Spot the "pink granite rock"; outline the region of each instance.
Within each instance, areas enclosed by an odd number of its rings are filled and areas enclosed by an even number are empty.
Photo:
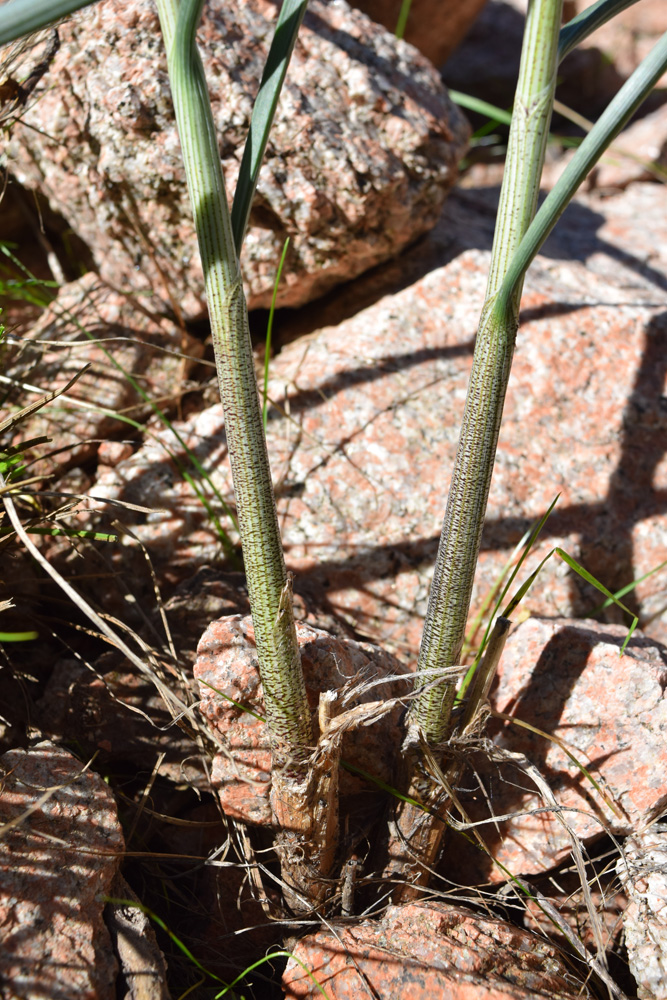
[[[470,133],[462,113],[451,102],[429,61],[345,4],[312,0],[301,31],[271,137],[243,255],[250,307],[268,306],[285,237],[292,238],[278,299],[280,305],[298,305],[392,256],[435,223]],[[14,174],[26,185],[39,188],[90,247],[102,275],[120,287],[157,292],[166,304],[192,318],[204,311],[204,286],[188,203],[157,15],[149,0],[108,0],[71,18],[61,29],[61,48],[35,94],[40,97],[25,114],[26,128],[16,125],[9,153]],[[239,4],[219,0],[207,6],[199,38],[211,93],[229,191],[234,190],[251,109],[272,35],[276,6],[261,0]]]
[[[435,997],[451,1000],[522,1000],[534,997],[562,998],[591,996],[587,988],[560,959],[557,949],[538,937],[501,920],[476,914],[466,908],[439,902],[417,902],[400,907],[390,906],[380,921],[365,920],[354,924],[340,924],[304,938],[295,946],[282,979],[287,1000],[313,1000],[322,995],[308,974],[312,974],[331,1000],[354,1000],[369,994],[380,1000],[431,1000]]]
[[[621,626],[565,619],[543,620],[532,618],[520,625],[509,637],[499,665],[497,683],[490,698],[492,707],[563,741],[565,746],[604,791],[607,800],[558,744],[526,729],[508,723],[494,739],[503,750],[522,754],[546,780],[563,812],[563,818],[581,841],[589,844],[609,829],[619,836],[639,829],[662,813],[667,806],[667,650],[636,632],[622,657],[619,653],[628,631]],[[516,815],[497,824],[492,822],[479,828],[492,856],[513,874],[542,872],[554,867],[570,855],[571,838],[531,780],[519,767],[496,762],[489,772],[489,800],[496,816]],[[470,880],[505,880],[506,872],[477,853],[478,871]],[[471,818],[478,821],[489,816],[487,801],[479,794],[465,806]]]
[[[212,622],[200,641],[194,672],[200,687],[202,713],[209,727],[222,743],[222,751],[215,757],[212,770],[212,783],[217,789],[223,809],[228,815],[249,823],[267,825],[271,823],[269,792],[271,757],[266,726],[258,716],[264,712],[263,694],[258,669],[251,618],[236,615]],[[317,712],[319,692],[336,690],[404,672],[399,663],[388,654],[369,644],[338,638],[298,622],[297,634],[306,686],[311,708]],[[375,724],[351,731],[344,737],[342,758],[387,782],[394,778],[396,757],[402,739],[398,721],[402,710],[398,707]],[[364,809],[372,809],[377,799],[365,781],[345,770],[340,771],[340,797],[365,799]],[[398,681],[373,686],[344,707],[401,696],[411,691],[408,683]]]
[[[0,975],[6,1000],[46,1000],[57,996],[75,1000],[114,1000],[117,965],[102,914],[104,904],[97,898],[110,890],[125,845],[113,797],[105,782],[92,771],[83,772],[83,765],[66,751],[46,742],[29,749],[8,751],[0,759],[2,782],[0,793],[0,823],[4,826],[0,847]]]
[[[415,46],[437,66],[441,65],[462,39],[486,2],[486,0],[412,0],[404,36],[405,40]],[[354,0],[353,6],[358,7],[374,20],[382,24],[390,31],[395,31],[401,14],[402,0]]]
[[[51,447],[40,450],[55,452],[39,464],[39,469],[47,471],[85,462],[95,454],[102,439],[134,432],[113,413],[141,422],[153,411],[136,387],[111,360],[109,354],[151,400],[165,410],[178,399],[191,366],[188,357],[195,361],[202,353],[202,345],[172,323],[150,311],[150,299],[132,298],[110,287],[98,277],[91,273],[60,288],[58,296],[28,333],[17,342],[10,343],[4,369],[19,383],[13,395],[19,405],[27,405],[25,391],[19,385],[25,382],[40,387],[46,393],[65,386],[87,363],[92,367],[65,394],[20,424],[18,441],[46,434],[52,441]],[[133,452],[132,446],[124,445],[126,457]]]
[[[642,1000],[664,1000],[667,995],[667,832],[662,824],[637,833],[625,841],[623,855],[617,863],[617,872],[630,898],[630,903],[622,916],[630,969],[638,984],[638,997]]]
[[[152,558],[181,577],[190,576],[196,566],[218,563],[225,555],[225,545],[210,514],[214,514],[233,543],[238,539],[227,515],[235,507],[229,478],[228,457],[221,406],[217,404],[193,415],[185,421],[173,419],[171,428],[166,428],[155,418],[147,421],[144,442],[134,454],[112,466],[106,465],[98,470],[97,481],[92,492],[96,497],[123,500],[150,508],[154,511],[146,517],[127,511],[123,515],[127,522],[140,521],[133,530],[149,548]],[[211,478],[207,483],[196,473],[189,455],[184,452],[183,445],[192,453]],[[184,470],[196,479],[199,492],[207,501],[208,509],[183,474]],[[218,490],[217,496],[210,483]]]

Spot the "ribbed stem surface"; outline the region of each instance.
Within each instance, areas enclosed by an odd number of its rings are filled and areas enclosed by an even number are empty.
[[[195,35],[204,0],[157,0],[167,50],[173,98],[206,284],[207,298],[228,443],[250,601],[267,716],[277,754],[297,764],[309,755],[313,740],[292,610],[291,589],[287,580],[258,395],[242,279],[233,236],[216,135],[201,60],[196,47]]]
[[[499,316],[494,310],[494,301],[510,261],[535,212],[555,86],[558,32],[561,16],[562,0],[532,0],[527,15],[519,80],[517,88],[485,302],[480,321],[461,432],[435,568],[418,664],[418,673],[456,666],[463,642],[508,380],[515,342],[521,286],[517,286],[511,308]],[[427,673],[409,719],[421,729],[430,743],[437,744],[447,735],[456,686],[450,681],[434,683]]]

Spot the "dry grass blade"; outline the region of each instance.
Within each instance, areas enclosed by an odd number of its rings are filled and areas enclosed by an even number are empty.
[[[65,386],[45,395],[39,399],[25,407],[0,423],[0,433],[13,429],[16,426],[24,419],[33,414],[59,396],[68,391],[91,366],[90,364],[86,364]]]
[[[521,888],[527,896],[533,899],[563,935],[574,950],[589,966],[608,988],[616,1000],[630,1000],[612,978],[605,966],[588,953],[583,943],[549,900],[533,886],[518,876],[513,876],[513,882]]]
[[[184,716],[196,725],[193,708],[187,705],[170,690],[159,678],[147,662],[138,656],[85,600],[45,558],[30,539],[22,524],[10,494],[5,492],[2,499],[10,521],[16,533],[29,553],[62,590],[96,627],[139,671],[150,679],[162,697],[175,722]],[[0,488],[8,486],[0,473]]]
[[[581,763],[563,740],[513,716],[490,709],[490,713],[493,717],[523,728],[557,745],[593,786],[610,810],[620,819],[622,818],[619,809],[592,775],[590,771]]]
[[[598,954],[597,961],[584,950],[586,960],[599,976],[598,968],[606,965],[606,959],[601,922],[592,898],[586,872],[581,842],[565,818],[563,809],[558,803],[548,783],[536,767],[527,760],[523,754],[496,748],[496,752],[501,759],[511,760],[530,777],[543,799],[565,830],[572,844],[572,854],[580,881],[582,891]],[[607,978],[612,982],[605,968],[604,971]]]

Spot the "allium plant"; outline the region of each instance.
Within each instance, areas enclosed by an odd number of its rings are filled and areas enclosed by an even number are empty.
[[[329,730],[321,732],[308,707],[296,638],[290,580],[285,567],[253,361],[239,258],[259,171],[279,94],[308,0],[283,0],[255,107],[231,213],[228,204],[205,77],[195,38],[204,0],[157,0],[192,209],[201,253],[261,677],[273,749],[272,804],[278,830],[276,840],[288,904],[302,910],[325,903],[326,882],[347,859],[340,857],[337,824],[337,748]],[[415,694],[407,717],[402,774],[395,779],[403,792],[387,837],[387,872],[423,883],[439,854],[444,822],[437,815],[447,793],[433,775],[457,724],[453,710],[456,694],[451,668],[459,662],[517,329],[522,285],[527,268],[581,182],[667,68],[667,34],[620,91],[584,141],[536,216],[535,212],[559,61],[579,42],[634,0],[601,0],[561,29],[562,0],[530,0],[487,290],[479,326],[458,451],[452,476],[419,658]],[[0,44],[9,43],[89,4],[85,0],[11,0],[0,8]],[[469,722],[485,697],[506,629],[501,621],[492,643],[495,653],[482,661],[460,717]]]

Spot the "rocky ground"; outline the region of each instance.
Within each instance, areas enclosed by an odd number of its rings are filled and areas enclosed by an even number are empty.
[[[0,993],[8,998],[214,997],[254,962],[276,953],[235,988],[238,997],[321,997],[313,976],[332,1000],[364,996],[477,1000],[574,996],[667,998],[667,409],[667,81],[590,177],[530,270],[470,614],[472,624],[525,532],[559,498],[522,576],[559,546],[614,593],[637,581],[622,598],[640,625],[624,650],[628,619],[554,553],[517,612],[490,700],[489,742],[467,754],[445,852],[427,895],[392,907],[373,865],[374,837],[391,799],[357,772],[341,778],[341,811],[352,858],[331,890],[328,918],[294,921],[281,910],[271,846],[270,755],[237,535],[223,417],[217,396],[203,290],[154,9],[148,0],[107,0],[58,29],[21,57],[27,70],[48,52],[48,68],[24,102],[6,98],[5,190],[1,234],[15,256],[0,274],[6,334],[3,360],[4,420],[55,388],[67,390],[43,408],[3,425],[3,450],[27,442],[26,493],[16,506],[40,553],[152,666],[144,671],[101,637],[13,534],[0,535],[3,556],[0,685]],[[299,643],[312,707],[321,689],[380,679],[360,700],[402,698],[415,663],[487,273],[505,138],[501,129],[480,140],[446,87],[509,104],[520,42],[521,3],[417,1],[405,44],[392,37],[393,4],[311,2],[259,186],[243,262],[259,373],[263,367],[267,308],[284,239],[291,239],[274,325],[267,432],[287,562],[294,574]],[[275,10],[263,0],[208,7],[201,40],[228,183],[233,186]],[[644,0],[565,61],[559,99],[593,118],[667,24],[660,0]],[[400,741],[400,704],[376,725],[345,736],[343,759],[391,785]],[[553,185],[571,153],[554,141],[543,180]],[[573,132],[566,118],[558,118],[554,133]]]

